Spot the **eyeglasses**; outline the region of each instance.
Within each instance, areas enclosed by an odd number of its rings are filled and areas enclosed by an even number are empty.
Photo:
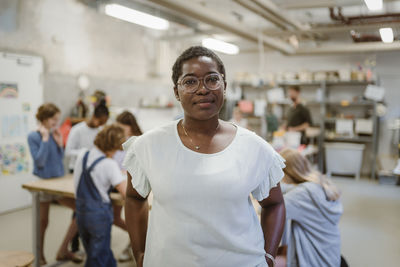
[[[224,82],[224,75],[222,74],[216,73],[212,73],[199,78],[195,76],[189,76],[185,77],[180,81],[176,84],[180,85],[183,90],[188,93],[193,93],[197,91],[200,85],[201,80],[202,81],[205,88],[209,90],[217,90],[221,88]]]

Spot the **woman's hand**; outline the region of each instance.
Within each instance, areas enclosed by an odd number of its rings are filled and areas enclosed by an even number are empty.
[[[42,138],[43,141],[46,142],[49,140],[49,130],[42,125],[40,125],[38,129],[39,133],[41,134]]]
[[[273,263],[271,259],[267,257],[265,257],[266,259],[266,261],[269,267],[274,267]]]
[[[137,262],[136,261],[137,267],[143,267],[144,255],[143,253],[142,255],[140,255]]]
[[[63,138],[59,129],[55,129],[57,130],[54,130],[53,135],[54,140],[55,140],[59,147],[63,147]]]

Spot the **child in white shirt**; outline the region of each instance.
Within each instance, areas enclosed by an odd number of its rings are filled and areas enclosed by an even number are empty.
[[[76,198],[76,209],[78,229],[87,255],[85,266],[108,267],[116,266],[116,262],[110,247],[111,231],[111,227],[113,223],[113,212],[109,193],[113,187],[125,198],[126,186],[126,181],[117,164],[112,158],[115,153],[120,147],[125,138],[123,129],[115,125],[111,125],[106,127],[98,133],[94,142],[95,146],[92,149],[84,151],[78,156],[75,166],[74,175]]]

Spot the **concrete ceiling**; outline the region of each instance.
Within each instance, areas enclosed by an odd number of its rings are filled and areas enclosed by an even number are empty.
[[[304,1],[284,0],[191,0],[189,5],[187,0],[130,0],[131,3],[139,3],[143,5],[149,5],[153,8],[161,10],[174,17],[179,18],[181,29],[174,28],[174,34],[169,33],[160,37],[165,40],[192,39],[198,41],[205,36],[217,36],[221,39],[235,43],[244,51],[257,50],[258,45],[261,41],[267,49],[275,50],[287,55],[306,54],[339,53],[351,53],[375,51],[400,50],[400,45],[397,41],[390,45],[379,42],[370,42],[363,46],[358,43],[354,44],[349,31],[354,30],[361,34],[366,34],[379,36],[379,28],[386,26],[394,28],[395,37],[400,35],[400,19],[381,23],[362,23],[358,25],[349,25],[331,19],[329,12],[329,7],[341,7],[343,16],[347,17],[354,16],[365,16],[389,13],[400,13],[400,1],[384,1],[384,9],[379,12],[372,12],[367,9],[363,0],[308,0]]]

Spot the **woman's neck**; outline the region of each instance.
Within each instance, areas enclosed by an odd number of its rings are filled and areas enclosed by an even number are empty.
[[[218,128],[219,124],[219,120],[218,116],[216,116],[207,120],[199,120],[191,118],[192,117],[185,116],[182,122],[183,125],[186,130],[193,133],[208,135],[212,135],[215,134],[217,128]]]

